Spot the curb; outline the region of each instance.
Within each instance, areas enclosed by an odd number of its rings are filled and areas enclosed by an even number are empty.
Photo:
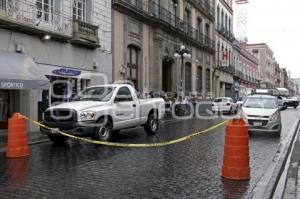
[[[299,116],[289,131],[287,135],[287,138],[284,138],[278,145],[277,150],[277,154],[273,157],[272,162],[265,172],[264,174],[256,184],[254,188],[251,191],[247,198],[260,199],[266,199],[266,198],[270,199],[273,197],[277,187],[278,183],[285,168],[285,165],[288,159],[288,157],[292,149],[300,124],[300,120]],[[292,136],[288,135],[292,134]]]

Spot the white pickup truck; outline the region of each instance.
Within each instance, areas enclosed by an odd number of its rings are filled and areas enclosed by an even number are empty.
[[[131,86],[126,84],[111,84],[107,85],[100,85],[86,88],[75,97],[73,101],[50,107],[43,113],[43,124],[53,129],[49,130],[41,127],[41,133],[48,135],[50,140],[56,143],[64,143],[68,138],[56,133],[60,130],[81,137],[90,137],[93,139],[103,141],[110,141],[115,133],[123,129],[132,128],[138,126],[143,126],[147,134],[155,134],[159,128],[159,121],[164,115],[164,101],[162,98],[142,99],[138,99],[135,89]]]

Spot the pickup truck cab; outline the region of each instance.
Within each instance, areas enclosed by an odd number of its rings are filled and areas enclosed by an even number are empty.
[[[82,137],[90,137],[93,139],[103,141],[110,141],[115,133],[123,129],[132,128],[138,126],[143,126],[147,134],[155,134],[159,128],[159,121],[164,115],[164,101],[162,98],[142,99],[138,99],[135,89],[131,86],[126,84],[111,84],[107,85],[103,85],[88,87],[77,95],[73,101],[50,107],[43,113],[43,124],[53,129],[50,130],[41,127],[41,133],[47,135],[51,141],[58,143],[64,143],[68,138],[56,133],[58,129],[71,134]]]

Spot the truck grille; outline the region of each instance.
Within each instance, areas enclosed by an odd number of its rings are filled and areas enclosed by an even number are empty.
[[[77,115],[75,110],[67,109],[52,109],[54,110],[49,110],[44,113],[44,121],[47,122],[53,123],[54,122],[66,122],[64,123],[71,122],[76,122],[77,120]]]

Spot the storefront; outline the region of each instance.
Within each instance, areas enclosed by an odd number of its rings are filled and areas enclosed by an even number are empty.
[[[84,70],[76,68],[66,67],[62,67],[44,64],[38,64],[41,72],[47,77],[50,82],[50,90],[46,89],[42,90],[39,94],[38,111],[38,120],[41,120],[43,112],[50,106],[56,105],[62,103],[70,101],[70,99],[77,95],[79,92],[91,84],[92,71]]]
[[[8,122],[8,118],[15,112],[20,112],[29,116],[31,116],[31,109],[32,105],[30,104],[34,99],[34,94],[37,90],[42,89],[49,88],[49,80],[40,72],[38,67],[31,57],[18,53],[6,51],[0,51],[0,66],[1,70],[0,77],[0,128],[1,132],[7,128]]]

